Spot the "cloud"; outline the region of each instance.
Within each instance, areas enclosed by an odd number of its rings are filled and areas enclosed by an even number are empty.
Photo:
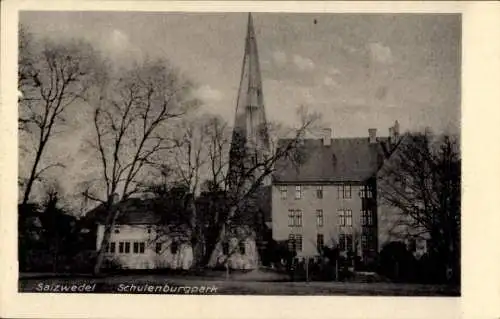
[[[222,100],[223,96],[222,92],[216,89],[215,89],[208,85],[204,85],[194,90],[194,95],[200,99],[206,101],[218,101]]]
[[[272,56],[274,61],[276,64],[281,66],[287,63],[287,56],[285,52],[281,51],[275,51]]]
[[[314,69],[315,68],[315,64],[314,63],[311,59],[303,57],[299,55],[294,55],[293,58],[293,63],[296,65],[299,70],[304,71],[309,71]]]
[[[131,44],[127,35],[121,31],[117,29],[114,29],[111,34],[110,38],[110,42],[111,46],[118,50],[121,50],[126,49],[131,46]]]
[[[142,59],[142,50],[131,42],[129,36],[124,32],[118,29],[113,29],[107,33],[103,33],[100,43],[101,43],[101,47],[105,53],[115,61],[119,61],[123,64],[127,64],[132,60]]]
[[[334,67],[330,67],[328,70],[328,74],[334,75],[338,75],[341,74],[341,71],[338,69]]]
[[[368,48],[371,56],[374,61],[385,64],[389,64],[391,63],[393,58],[392,56],[392,52],[390,48],[390,47],[384,45],[378,42],[376,42],[368,44]]]
[[[337,87],[339,85],[333,78],[329,76],[325,76],[323,82],[324,85],[330,87]]]

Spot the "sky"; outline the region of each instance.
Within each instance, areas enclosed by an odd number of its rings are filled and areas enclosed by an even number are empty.
[[[417,130],[430,126],[436,132],[449,131],[457,134],[460,130],[461,19],[459,15],[418,14],[340,14],[254,13],[253,17],[261,67],[265,110],[269,121],[292,125],[297,121],[295,109],[304,104],[308,109],[322,114],[322,124],[331,128],[335,137],[368,136],[368,128],[376,128],[379,135],[387,135],[389,127],[398,119],[402,130]],[[105,55],[119,63],[128,64],[148,58],[162,57],[168,60],[197,85],[196,94],[203,102],[202,111],[216,113],[233,123],[243,55],[248,13],[198,13],[97,12],[21,12],[19,21],[37,35],[53,38],[84,38]],[[76,139],[85,135],[76,122],[73,134],[62,135],[57,144],[70,159],[78,153]]]

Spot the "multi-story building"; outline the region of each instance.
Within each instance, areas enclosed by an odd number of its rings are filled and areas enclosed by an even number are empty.
[[[378,250],[377,173],[391,149],[390,137],[376,137],[376,129],[368,129],[368,137],[354,138],[332,138],[330,129],[325,129],[322,138],[313,139],[308,138],[301,141],[296,151],[300,155],[297,163],[289,159],[295,156],[290,156],[277,163],[272,186],[272,227],[273,239],[280,242],[286,241],[291,249],[297,251],[297,256],[308,257],[317,256],[323,246],[337,246],[341,251],[354,253],[367,263],[373,262]]]

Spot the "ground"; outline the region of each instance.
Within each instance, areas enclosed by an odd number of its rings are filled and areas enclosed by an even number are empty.
[[[459,287],[453,287],[442,285],[409,284],[380,282],[374,283],[346,282],[314,282],[250,281],[251,276],[241,280],[235,280],[231,277],[226,279],[222,276],[185,276],[158,274],[137,274],[106,276],[97,278],[89,276],[73,276],[69,277],[57,276],[46,276],[22,274],[19,283],[19,292],[37,292],[37,288],[42,284],[52,286],[68,284],[96,284],[95,292],[106,293],[127,292],[131,291],[119,291],[124,287],[134,285],[141,288],[145,285],[176,287],[216,287],[216,294],[229,295],[239,295],[243,294],[254,295],[331,295],[376,296],[460,296]]]

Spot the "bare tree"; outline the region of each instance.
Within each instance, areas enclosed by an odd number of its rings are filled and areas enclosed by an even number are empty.
[[[119,214],[117,210],[113,209],[115,201],[123,200],[144,189],[148,184],[148,177],[155,168],[161,168],[161,158],[175,146],[169,133],[177,121],[192,107],[198,102],[190,97],[191,84],[180,76],[179,72],[168,65],[166,61],[157,60],[138,65],[121,76],[111,77],[102,85],[102,90],[94,95],[90,101],[95,107],[93,122],[95,129],[95,141],[91,144],[97,152],[100,163],[100,178],[85,190],[85,196],[105,205],[107,214],[104,234],[94,270],[97,274],[101,268],[104,250],[109,240],[112,228]]]
[[[20,150],[30,149],[27,156],[31,156],[31,147],[23,144],[29,139],[33,139],[33,159],[31,159],[29,173],[25,180],[21,181],[21,186],[25,188],[21,204],[27,204],[30,199],[34,183],[41,178],[43,173],[54,167],[61,167],[63,163],[52,163],[42,167],[42,159],[49,143],[53,136],[58,133],[65,122],[65,112],[81,98],[89,88],[98,68],[98,61],[97,56],[90,45],[82,41],[67,41],[56,42],[46,39],[39,41],[21,25],[19,36],[19,50],[18,89],[20,93],[19,104]]]
[[[300,153],[300,142],[309,130],[311,130],[318,124],[319,114],[307,112],[305,108],[302,107],[298,109],[299,121],[299,126],[291,131],[277,124],[271,124],[264,128],[271,138],[269,148],[242,161],[244,164],[237,168],[236,172],[230,168],[223,170],[217,170],[218,174],[213,174],[213,176],[220,176],[220,172],[224,170],[225,174],[223,179],[215,180],[210,182],[222,186],[218,188],[223,189],[225,206],[224,218],[218,226],[218,235],[215,244],[209,254],[210,256],[208,265],[212,267],[217,263],[217,257],[220,253],[222,248],[222,243],[233,225],[242,223],[247,224],[251,218],[249,215],[254,215],[248,211],[254,212],[262,199],[258,198],[262,189],[264,181],[269,178],[275,171],[275,164],[281,160],[287,158],[294,162],[299,158],[298,153]],[[288,139],[281,139],[288,134]],[[220,145],[216,141],[213,145]],[[214,167],[218,168],[221,166],[217,165]],[[257,225],[250,225],[253,228]]]
[[[397,209],[399,216],[398,221],[399,225],[408,230],[406,235],[428,239],[430,244],[429,250],[432,255],[441,261],[441,266],[450,268],[456,271],[459,266],[460,234],[461,162],[459,150],[458,138],[450,135],[436,136],[429,131],[422,133],[409,133],[403,136],[399,146],[381,170],[379,181],[379,194],[383,202]]]

